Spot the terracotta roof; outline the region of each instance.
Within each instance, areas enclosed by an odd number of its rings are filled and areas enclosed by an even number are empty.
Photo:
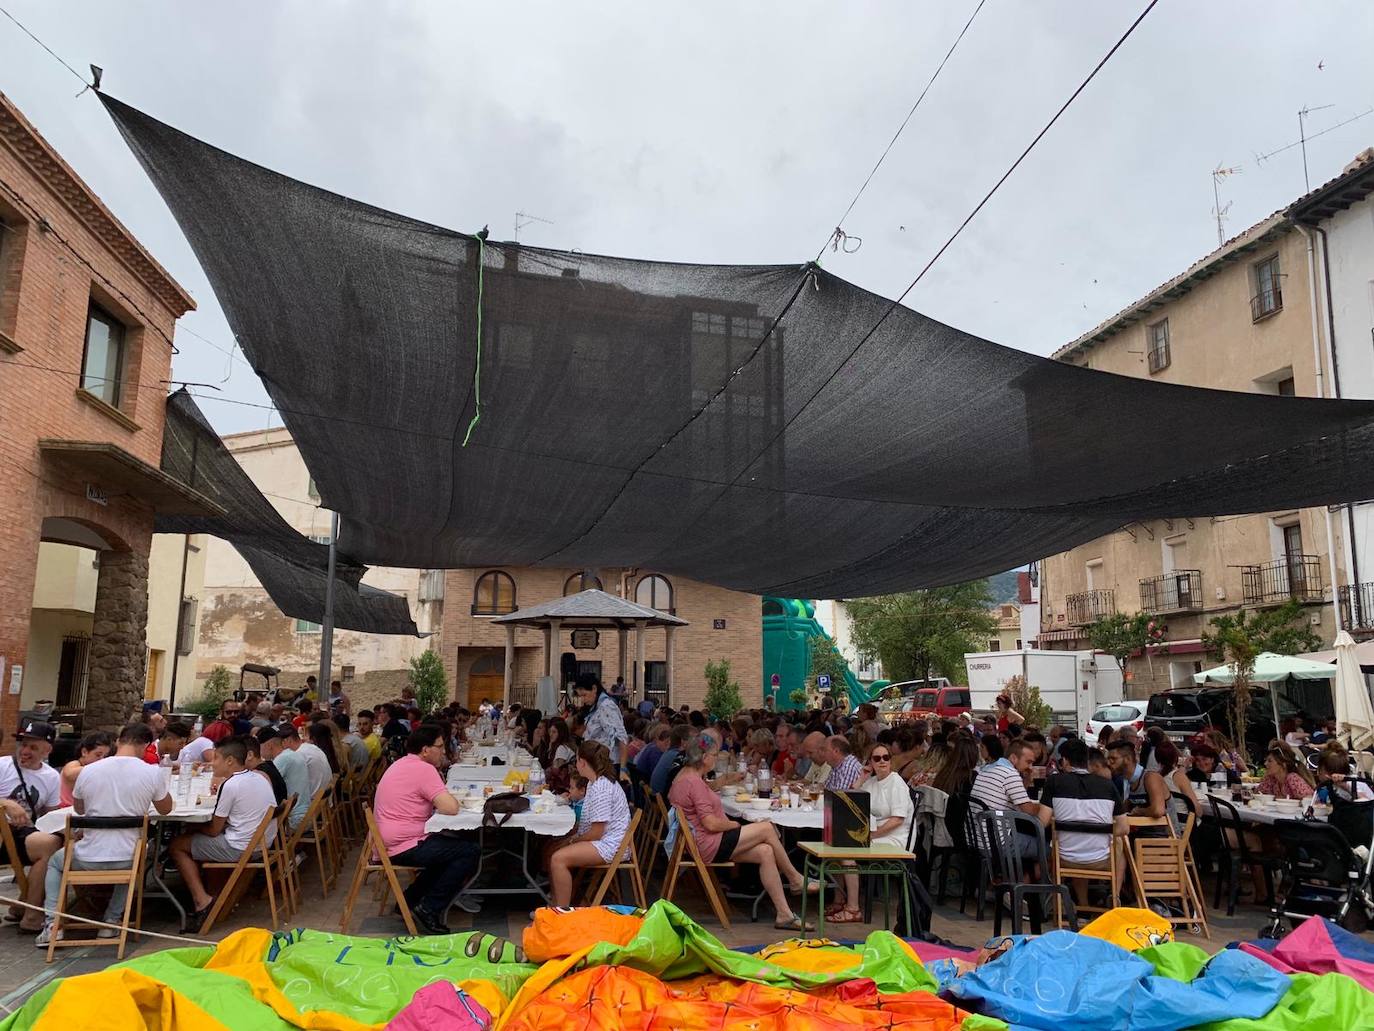
[[[643,606],[596,589],[590,589],[576,594],[559,598],[493,618],[491,622],[498,624],[544,625],[556,619],[570,626],[632,625],[638,621],[645,621],[648,626],[687,626],[687,621],[664,612]]]

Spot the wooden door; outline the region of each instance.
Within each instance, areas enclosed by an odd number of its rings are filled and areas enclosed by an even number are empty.
[[[502,701],[505,677],[499,673],[470,673],[466,706],[470,712],[476,712],[483,698],[496,702]]]

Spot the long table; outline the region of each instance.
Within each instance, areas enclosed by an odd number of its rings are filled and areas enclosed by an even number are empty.
[[[481,887],[465,889],[464,894],[484,896],[489,895],[537,893],[548,903],[549,897],[544,887],[528,867],[530,836],[559,837],[571,831],[576,824],[571,806],[559,803],[546,812],[529,811],[511,815],[499,829],[515,829],[521,831],[519,853],[503,847],[488,851],[486,838],[487,830],[482,827],[482,810],[465,809],[452,817],[435,813],[425,824],[426,833],[445,831],[477,831],[479,835],[479,862],[471,883],[475,883],[482,873],[489,858],[498,860],[503,854],[519,859],[519,871],[526,885],[508,888]]]
[[[724,811],[732,818],[753,822],[773,822],[776,826],[786,828],[819,830],[823,829],[824,817],[823,811],[817,806],[810,810],[803,808],[785,808],[773,809],[740,804],[727,794],[721,798]]]
[[[1216,793],[1216,797],[1231,804],[1235,809],[1240,820],[1244,823],[1271,826],[1281,820],[1302,820],[1305,810],[1295,812],[1282,812],[1266,806],[1249,805],[1233,802],[1229,793]],[[1209,817],[1213,815],[1213,808],[1207,801],[1214,793],[1206,791],[1199,799],[1203,815]],[[1326,822],[1328,812],[1318,807],[1314,812],[1314,818],[1321,822]]]

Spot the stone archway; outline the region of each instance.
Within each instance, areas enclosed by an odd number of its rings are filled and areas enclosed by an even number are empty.
[[[88,659],[84,730],[114,730],[124,725],[141,704],[146,683],[149,559],[146,552],[135,550],[110,528],[82,519],[49,516],[42,521],[41,540],[96,549],[99,558]]]

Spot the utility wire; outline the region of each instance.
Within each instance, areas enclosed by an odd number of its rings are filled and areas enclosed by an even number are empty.
[[[843,237],[842,225],[856,205],[929,91],[987,0],[980,0],[976,7],[909,110],[866,178],[835,225],[835,229],[822,246],[815,260],[819,260],[828,244],[837,237]]]
[[[39,46],[51,56],[85,86],[90,89],[91,83],[57,54],[24,25],[20,22],[6,9],[0,7],[0,13],[6,17]]]

